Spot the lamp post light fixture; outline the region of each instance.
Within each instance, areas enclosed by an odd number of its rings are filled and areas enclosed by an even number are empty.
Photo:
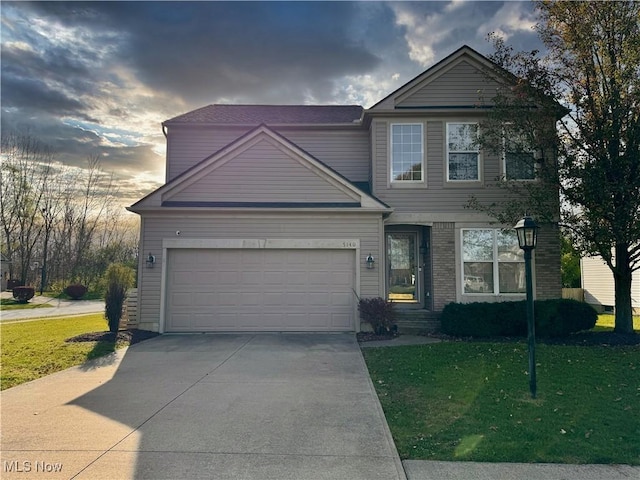
[[[531,266],[532,250],[536,247],[538,226],[530,216],[525,216],[516,224],[514,228],[517,234],[519,246],[524,251],[526,284],[527,314],[528,349],[529,357],[529,378],[531,397],[535,399],[537,387],[536,380],[535,343],[535,327],[534,310]]]

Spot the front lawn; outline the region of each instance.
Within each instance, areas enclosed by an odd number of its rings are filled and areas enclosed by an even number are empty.
[[[38,320],[5,324],[0,324],[1,373],[0,382],[0,389],[6,389],[82,363],[87,360],[107,354],[128,344],[127,342],[100,341],[86,342],[66,342],[70,337],[97,331],[105,331],[107,327],[103,314],[93,314],[82,316]]]
[[[532,400],[529,393],[527,342],[466,342],[456,341],[419,346],[367,348],[363,352],[401,458],[456,461],[590,463],[613,463],[640,464],[640,346],[593,346],[537,345],[538,399]]]

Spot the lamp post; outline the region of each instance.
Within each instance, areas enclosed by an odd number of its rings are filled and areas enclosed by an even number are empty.
[[[537,387],[536,382],[535,343],[535,327],[531,264],[532,250],[536,247],[538,227],[533,219],[529,216],[524,216],[514,227],[517,233],[519,247],[524,250],[526,285],[528,346],[529,360],[530,391],[532,398],[536,399],[536,391]]]

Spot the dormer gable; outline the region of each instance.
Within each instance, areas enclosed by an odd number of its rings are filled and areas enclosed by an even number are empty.
[[[372,113],[394,110],[415,110],[419,109],[430,110],[438,109],[445,110],[454,110],[478,108],[489,103],[495,95],[497,89],[500,85],[498,77],[495,72],[498,66],[473,49],[465,45],[408,82],[371,107],[368,111]]]
[[[297,208],[327,209],[342,208],[371,209],[377,211],[390,211],[388,206],[366,193],[341,175],[266,125],[261,125],[203,160],[193,167],[130,207],[133,212],[150,208]]]

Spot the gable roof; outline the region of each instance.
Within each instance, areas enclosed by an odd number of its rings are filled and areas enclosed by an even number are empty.
[[[367,112],[384,109],[394,108],[398,101],[406,97],[416,90],[448,70],[448,68],[455,64],[464,58],[483,68],[488,73],[499,69],[507,73],[505,70],[469,46],[464,45],[458,49],[388,95],[368,109]]]
[[[262,124],[277,125],[295,125],[360,124],[364,110],[362,106],[352,105],[242,105],[212,104],[173,118],[163,122],[163,125],[198,124],[237,125],[258,125]]]
[[[128,210],[139,213],[145,210],[158,209],[166,211],[177,208],[193,208],[254,209],[274,208],[279,209],[354,209],[388,213],[393,210],[386,204],[364,191],[337,172],[283,136],[264,125],[260,125],[198,163],[131,206]],[[301,166],[306,178],[313,182],[315,186],[323,185],[327,194],[303,195],[313,197],[312,201],[300,200],[293,195],[279,194],[274,201],[267,192],[260,201],[241,201],[231,185],[232,193],[212,192],[211,188],[205,188],[200,191],[213,193],[203,194],[199,198],[185,192],[216,170],[234,162],[234,160],[242,161],[243,155],[260,145],[266,145],[280,152],[280,159],[288,159],[293,164]],[[247,175],[257,175],[258,184],[264,184],[268,179],[256,169],[249,168],[245,176],[240,179],[245,183],[251,180]],[[277,179],[291,183],[292,190],[300,191],[299,179],[284,176]],[[280,186],[280,192],[288,188],[285,184]],[[254,195],[260,192],[252,191]]]

